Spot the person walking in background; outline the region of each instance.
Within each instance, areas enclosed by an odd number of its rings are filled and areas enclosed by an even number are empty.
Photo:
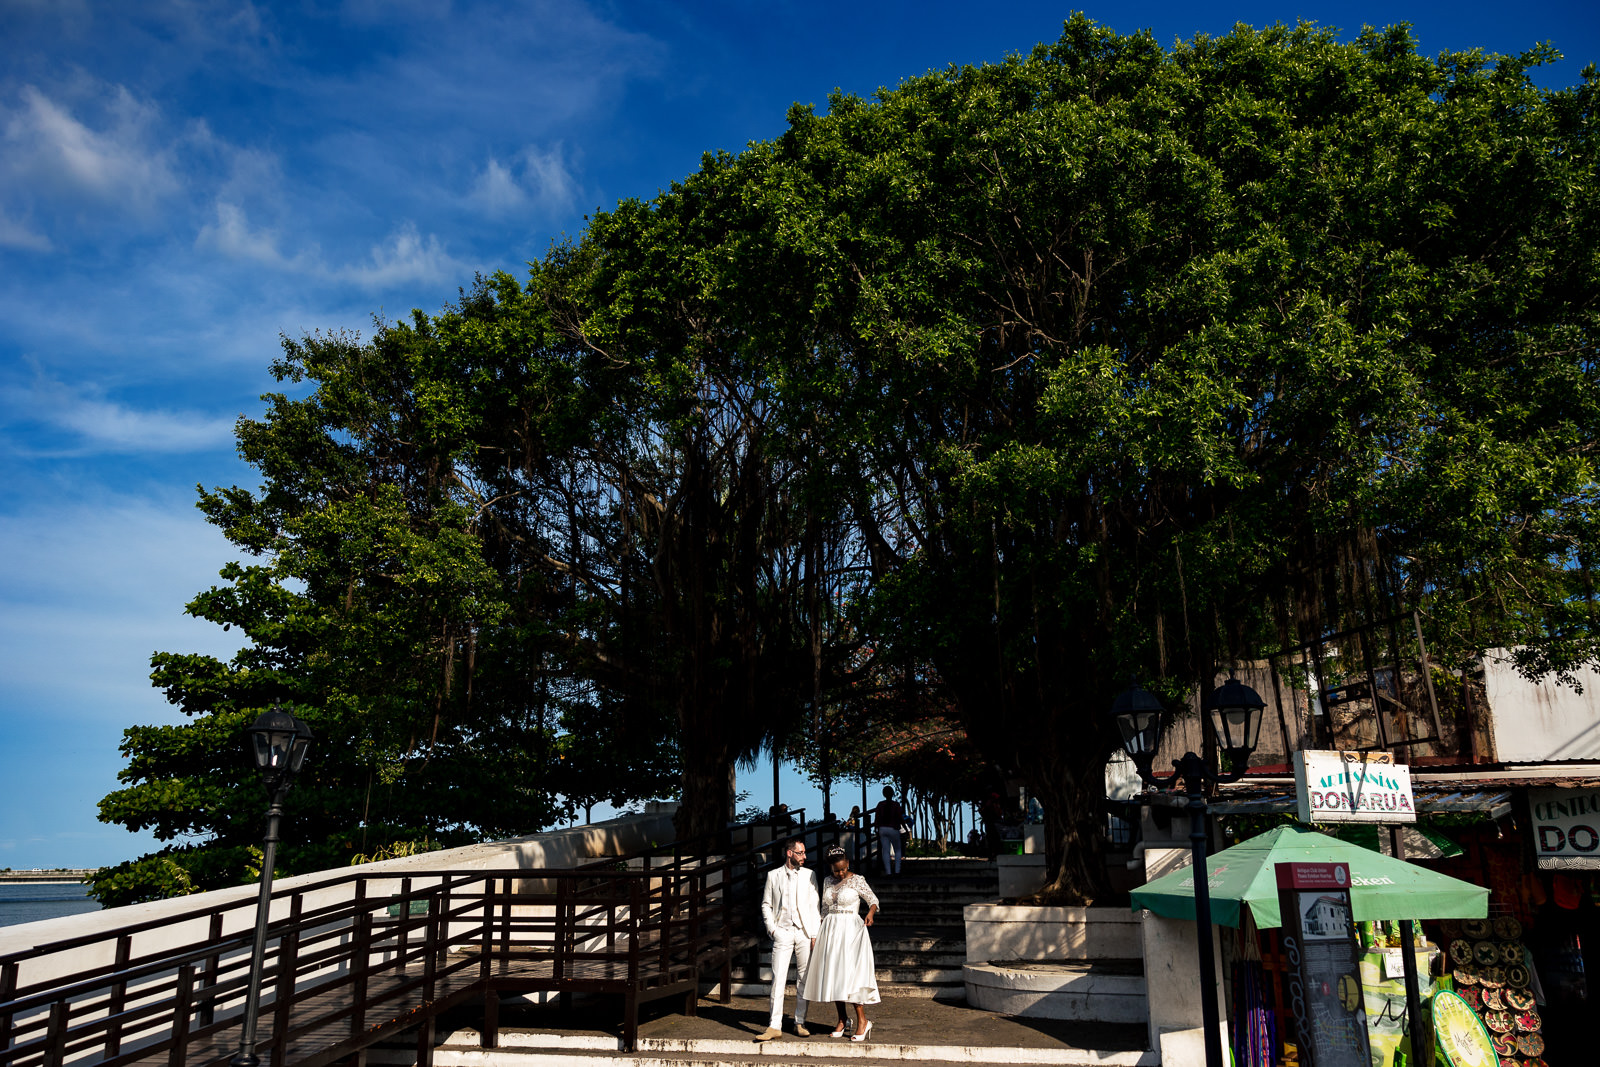
[[[1001,845],[1004,810],[998,793],[991,791],[981,806],[981,813],[988,858],[992,860],[998,856]]]
[[[771,956],[772,978],[769,1025],[755,1040],[761,1043],[782,1036],[783,1003],[791,957],[796,967],[796,998],[794,1014],[794,1033],[799,1037],[810,1036],[804,1024],[808,1003],[804,990],[816,941],[822,924],[816,875],[805,866],[806,850],[803,841],[795,840],[787,845],[784,865],[768,872],[761,908],[766,930],[772,942]]]
[[[848,856],[843,848],[836,845],[828,848],[827,861],[832,873],[823,881],[821,926],[804,990],[808,1002],[834,1000],[839,1023],[829,1036],[842,1039],[850,1027],[848,1005],[854,1005],[855,1017],[851,1041],[865,1042],[873,1024],[865,1016],[864,1007],[881,1002],[875,976],[875,961],[868,931],[879,909],[878,899],[862,875],[850,873]],[[859,911],[863,901],[869,907],[864,920]]]
[[[883,786],[883,799],[874,807],[873,818],[877,831],[883,868],[886,877],[899,875],[904,854],[904,839],[900,829],[905,819],[904,810],[895,799],[892,786]]]

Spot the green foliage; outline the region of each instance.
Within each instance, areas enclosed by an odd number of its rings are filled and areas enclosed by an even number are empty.
[[[247,632],[252,644],[230,663],[162,654],[155,678],[193,723],[129,733],[127,789],[107,798],[107,818],[192,841],[173,863],[248,840],[248,776],[233,760],[239,729],[272,698],[302,706],[328,742],[295,812],[305,864],[348,839],[375,788],[381,840],[444,840],[536,826],[560,805],[608,795],[603,767],[641,796],[681,769],[684,833],[718,828],[733,810],[728,765],[796,738],[823,778],[860,764],[868,734],[953,714],[986,763],[1021,777],[1046,806],[1056,890],[1083,901],[1099,892],[1104,759],[1117,743],[1104,710],[1131,675],[1178,703],[1227,665],[1407,607],[1422,611],[1438,661],[1455,664],[1491,645],[1515,646],[1527,671],[1568,671],[1600,655],[1589,571],[1596,556],[1600,239],[1599,74],[1557,93],[1536,89],[1527,72],[1552,54],[1419,56],[1407,29],[1367,30],[1350,44],[1312,26],[1236,30],[1163,49],[1147,34],[1121,36],[1074,16],[1058,41],[999,64],[934,72],[867,100],[836,95],[824,115],[796,107],[783,137],[717,156],[652,202],[624,201],[533,266],[526,286],[504,274],[481,280],[454,308],[383,327],[369,343],[341,334],[288,342],[277,374],[313,390],[239,426],[240,447],[265,484],[203,494],[202,508],[260,563],[232,568],[190,610]],[[886,711],[896,673],[925,694]]]
[[[349,860],[351,866],[391,859],[424,854],[441,849],[442,845],[433,841],[424,840],[422,841],[396,841],[379,848],[368,854],[358,853]]]
[[[1405,30],[1369,31],[1348,45],[1313,27],[1245,29],[1163,50],[1148,35],[1120,36],[1078,17],[1055,44],[998,65],[931,73],[868,101],[836,96],[825,117],[797,109],[783,138],[707,164],[650,209],[697,234],[693,296],[722,330],[763,353],[786,351],[777,391],[794,431],[831,459],[827,491],[848,503],[874,578],[861,625],[896,654],[936,672],[984,753],[1022,776],[1050,813],[1057,888],[1086,899],[1097,891],[1101,765],[1116,742],[1104,711],[1131,675],[1176,696],[1213,682],[1218,667],[1408,606],[1423,610],[1433,646],[1449,660],[1493,644],[1522,646],[1531,669],[1593,661],[1597,631],[1583,578],[1595,547],[1597,213],[1595,75],[1570,91],[1543,93],[1525,75],[1548,51],[1498,61],[1471,54],[1424,59]],[[646,258],[629,258],[627,268],[667,285]],[[657,292],[640,282],[631,313]]]

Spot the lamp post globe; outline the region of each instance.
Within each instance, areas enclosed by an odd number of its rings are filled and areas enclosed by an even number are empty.
[[[270,915],[271,890],[283,803],[294,780],[303,767],[313,736],[309,726],[274,704],[270,710],[261,714],[246,731],[249,741],[249,750],[269,795],[267,827],[263,843],[261,876],[250,970],[242,1018],[238,1050],[230,1061],[232,1067],[258,1067],[260,1060],[255,1051],[257,1025],[267,932]]]
[[[273,787],[273,779],[297,775],[302,767],[312,736],[309,726],[282,710],[281,706],[275,704],[272,709],[261,714],[247,730],[251,743],[251,752],[257,768],[267,781],[269,789]]]
[[[1265,702],[1256,691],[1230,674],[1229,679],[1212,693],[1210,708],[1213,730],[1219,747],[1228,753],[1236,768],[1242,769],[1244,762],[1257,745]]]
[[[1153,762],[1159,744],[1162,721],[1165,709],[1157,697],[1135,684],[1120,692],[1111,706],[1110,713],[1120,732],[1124,752],[1135,764],[1143,778],[1148,779],[1151,774]]]

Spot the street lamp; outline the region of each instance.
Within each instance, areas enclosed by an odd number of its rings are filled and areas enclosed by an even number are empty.
[[[310,728],[275,704],[271,710],[260,715],[247,730],[256,767],[262,774],[270,799],[262,859],[261,877],[250,971],[238,1051],[231,1059],[231,1067],[258,1067],[260,1061],[255,1052],[255,1039],[275,855],[283,802],[294,779],[303,766],[312,737]]]
[[[1135,765],[1142,780],[1153,786],[1162,786],[1182,778],[1190,810],[1192,860],[1205,1049],[1207,1067],[1223,1067],[1220,1037],[1208,879],[1205,787],[1207,781],[1226,783],[1240,780],[1257,741],[1264,702],[1256,692],[1230,675],[1229,680],[1213,692],[1206,703],[1212,728],[1219,747],[1228,755],[1229,771],[1214,772],[1203,758],[1190,751],[1174,763],[1174,772],[1163,779],[1153,774],[1153,762],[1159,744],[1164,708],[1155,696],[1134,684],[1117,696],[1110,711],[1122,734],[1124,751]]]

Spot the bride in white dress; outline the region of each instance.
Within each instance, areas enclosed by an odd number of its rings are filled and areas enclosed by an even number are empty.
[[[839,1022],[830,1037],[843,1038],[848,1024],[847,1003],[855,1006],[855,1028],[850,1040],[864,1042],[873,1024],[865,1018],[864,1006],[881,1002],[876,982],[874,958],[868,933],[880,904],[863,877],[850,872],[846,850],[836,845],[828,849],[827,860],[833,873],[825,879],[821,897],[822,922],[805,981],[804,996],[809,1003],[834,1000]],[[864,901],[869,906],[864,921],[860,914],[860,904]]]

